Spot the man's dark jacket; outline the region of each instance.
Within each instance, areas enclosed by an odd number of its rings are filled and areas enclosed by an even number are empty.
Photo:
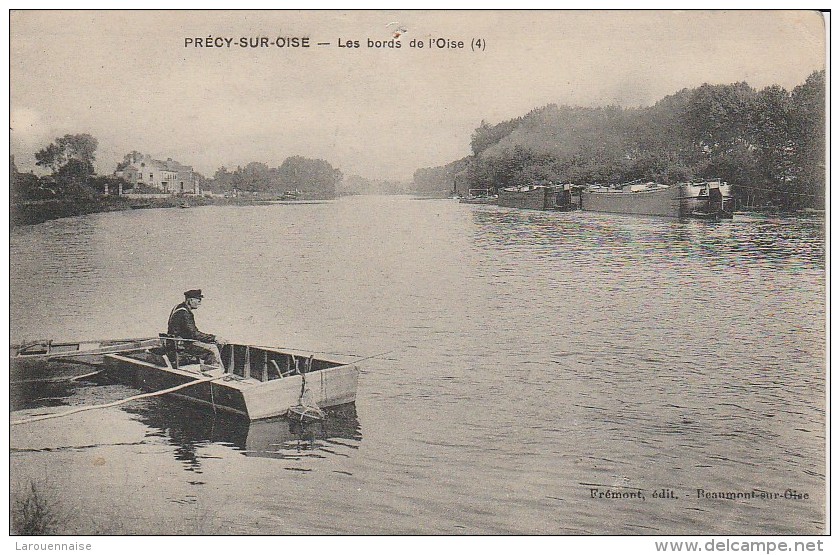
[[[215,335],[201,332],[197,329],[192,311],[184,302],[176,306],[170,315],[168,323],[168,334],[174,336],[186,339],[191,339],[207,343],[211,343],[215,341]]]

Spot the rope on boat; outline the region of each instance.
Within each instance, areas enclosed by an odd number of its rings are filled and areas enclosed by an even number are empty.
[[[317,402],[313,399],[311,390],[306,387],[306,375],[312,370],[313,360],[313,355],[311,355],[305,364],[304,372],[300,372],[298,366],[296,357],[292,356],[295,361],[295,365],[302,379],[300,396],[297,405],[290,408],[287,412],[287,417],[296,419],[302,423],[307,419],[316,421],[323,420],[327,416],[325,411],[318,406]],[[395,352],[391,350],[377,354],[359,358],[346,364],[354,364],[362,361],[380,357]],[[321,386],[324,387],[323,376]]]
[[[132,396],[121,400],[99,405],[93,405],[81,407],[58,413],[43,415],[21,420],[11,421],[11,425],[25,424],[49,419],[62,417],[90,410],[108,408],[120,405],[135,400],[163,395],[198,384],[224,378],[224,376],[211,376],[194,380],[190,382],[162,390]]]
[[[321,420],[325,418],[326,414],[312,397],[312,393],[306,386],[306,376],[312,369],[314,355],[311,355],[306,362],[304,371],[300,373],[302,381],[298,405],[291,407],[288,411],[287,416],[293,416],[299,419],[301,423],[306,419],[317,420]]]
[[[218,414],[217,413],[217,410],[214,398],[214,394],[212,384],[213,383],[209,384],[211,403],[214,415]],[[221,365],[221,356],[219,359]]]
[[[316,406],[297,405],[297,406],[290,408],[287,416],[297,418],[301,424],[308,419],[317,421],[322,420],[326,417],[326,413],[323,410]]]
[[[45,382],[52,383],[68,381],[72,382],[73,381],[79,380],[99,374],[104,371],[102,370],[95,371],[77,376],[68,377],[50,378],[30,379],[14,381],[10,381],[10,385],[18,385],[30,383],[40,383]]]

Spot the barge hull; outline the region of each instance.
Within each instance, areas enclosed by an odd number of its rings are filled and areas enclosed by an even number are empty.
[[[676,218],[680,218],[680,207],[679,190],[676,186],[652,191],[643,191],[630,193],[626,192],[599,192],[583,191],[581,195],[581,209],[585,211],[635,215],[658,216]]]

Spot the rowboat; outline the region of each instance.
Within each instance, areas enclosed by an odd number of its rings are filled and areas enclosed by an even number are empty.
[[[171,340],[159,338],[155,346],[141,350],[104,354],[104,366],[106,375],[144,390],[161,391],[173,390],[168,395],[205,408],[246,417],[250,420],[259,420],[289,414],[303,418],[318,414],[320,409],[355,402],[359,370],[357,365],[313,356],[301,351],[239,344],[227,344],[220,349],[222,363],[213,367],[172,352]]]
[[[492,190],[488,189],[469,189],[467,197],[458,197],[459,203],[470,204],[496,204],[498,197],[498,195],[493,194]]]
[[[498,196],[483,196],[479,197],[463,197],[458,199],[460,204],[497,204]]]

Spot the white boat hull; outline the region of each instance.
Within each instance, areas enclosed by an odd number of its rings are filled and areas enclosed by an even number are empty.
[[[359,371],[357,365],[317,361],[320,366],[331,366],[301,374],[262,380],[248,372],[243,376],[220,373],[218,379],[200,382],[168,394],[173,397],[216,411],[230,413],[256,420],[285,415],[290,409],[301,404],[314,404],[321,409],[355,402]],[[120,354],[105,355],[105,364],[109,374],[120,381],[126,382],[145,390],[158,391],[200,380],[206,379],[199,364],[186,365],[179,368],[172,368],[133,356]],[[279,351],[269,351],[274,354],[281,355]]]

